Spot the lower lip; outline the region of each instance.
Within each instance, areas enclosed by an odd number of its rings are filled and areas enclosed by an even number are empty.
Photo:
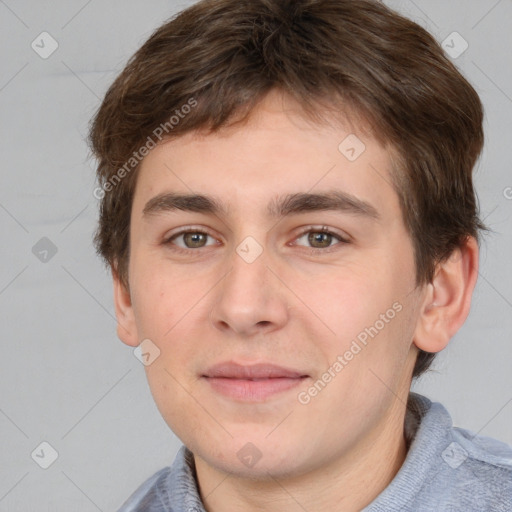
[[[211,387],[217,392],[233,399],[245,401],[262,401],[275,394],[289,390],[296,387],[304,381],[305,377],[297,378],[271,378],[259,380],[247,380],[245,379],[206,377]]]

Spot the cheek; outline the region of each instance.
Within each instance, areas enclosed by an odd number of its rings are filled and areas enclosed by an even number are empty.
[[[380,314],[385,313],[397,298],[393,298],[393,291],[390,287],[390,283],[368,271],[355,272],[351,270],[337,274],[332,273],[320,279],[316,279],[301,291],[302,295],[307,298],[306,304],[311,311],[324,325],[326,333],[336,337],[341,345],[354,338],[365,329],[379,320]]]
[[[158,358],[154,363],[146,368],[146,375],[151,393],[155,403],[160,413],[166,422],[175,434],[179,435],[183,441],[184,432],[191,436],[191,431],[195,429],[195,426],[204,423],[204,413],[199,405],[193,400],[187,390],[189,386],[189,382],[179,370],[171,365],[168,360],[169,352]],[[182,414],[184,410],[188,411],[186,415]]]
[[[393,380],[393,374],[401,369],[408,354],[414,329],[414,311],[412,311],[411,298],[412,277],[407,274],[408,268],[386,264],[386,260],[375,258],[381,264],[349,269],[334,277],[332,273],[324,278],[316,281],[317,285],[307,292],[308,305],[321,320],[324,326],[318,322],[317,334],[324,331],[325,335],[315,337],[317,347],[323,344],[322,350],[331,366],[341,355],[344,360],[343,364],[350,366],[350,377],[360,382],[375,379],[369,371],[372,367],[376,373],[383,372],[383,377]]]
[[[172,268],[164,263],[139,265],[132,277],[133,284],[132,289],[132,302],[137,325],[141,334],[150,339],[161,340],[168,338],[172,333],[173,328],[184,318],[197,301],[200,283],[183,275],[176,275],[172,272]]]
[[[146,367],[147,377],[155,397],[172,395],[179,385],[175,379],[184,380],[193,379],[194,375],[187,375],[191,370],[191,361],[197,360],[197,352],[203,344],[205,326],[208,321],[206,301],[199,301],[204,294],[203,281],[182,275],[178,277],[170,273],[169,269],[153,267],[153,272],[139,276],[134,295],[134,313],[141,339],[149,339],[158,347],[159,355],[151,365]]]

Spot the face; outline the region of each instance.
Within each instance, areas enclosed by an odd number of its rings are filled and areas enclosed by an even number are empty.
[[[129,274],[130,295],[126,299],[126,322],[121,338],[132,346],[144,341],[152,354],[160,354],[146,368],[150,388],[162,416],[178,437],[204,462],[219,470],[256,477],[269,471],[276,476],[311,471],[351,452],[392,428],[400,404],[395,395],[406,398],[416,352],[412,343],[422,291],[416,289],[412,242],[404,227],[396,193],[390,185],[390,153],[370,137],[338,124],[312,125],[301,116],[299,108],[290,100],[271,93],[245,123],[208,136],[193,132],[155,147],[145,158],[140,169],[132,208]]]

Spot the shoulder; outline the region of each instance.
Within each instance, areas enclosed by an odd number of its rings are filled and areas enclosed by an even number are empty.
[[[512,510],[512,448],[506,444],[493,438],[481,436],[464,429],[453,427],[451,434],[452,441],[442,453],[443,459],[453,472],[454,480],[462,486],[462,482],[471,483],[475,495],[487,495],[496,499],[501,496],[507,503],[507,510]]]
[[[512,448],[497,440],[481,436],[461,428],[454,427],[450,415],[443,405],[411,392],[407,406],[407,414],[404,430],[406,439],[410,444],[407,456],[400,470],[388,487],[365,511],[372,512],[410,511],[423,512],[441,511],[446,512],[512,512]]]
[[[205,512],[201,501],[195,476],[195,466],[193,454],[185,446],[181,446],[176,455],[173,464],[162,469],[146,480],[128,499],[117,512],[177,512],[188,511]]]
[[[439,499],[438,503],[445,511],[483,511],[508,512],[512,511],[512,448],[506,444],[493,438],[481,436],[468,430],[450,425],[445,431],[443,442],[439,447],[441,457],[436,457],[437,462],[435,470],[436,474],[431,489],[434,495],[438,493]],[[442,404],[432,404],[441,414]]]
[[[137,489],[122,505],[118,512],[134,512],[138,511],[153,512],[163,512],[167,510],[165,507],[162,494],[167,486],[167,482],[171,473],[171,467],[165,467],[157,472],[140,485]]]
[[[508,471],[512,471],[512,447],[496,439],[475,434],[468,430],[460,428],[454,427],[452,433],[454,441],[459,443],[461,447],[467,451],[468,457],[474,460],[490,466],[500,467]]]

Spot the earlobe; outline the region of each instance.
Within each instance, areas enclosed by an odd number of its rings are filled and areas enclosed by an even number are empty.
[[[432,282],[427,285],[427,289],[418,320],[414,337],[414,343],[418,349],[433,353],[443,350],[448,344],[450,340],[463,324],[469,314],[472,295],[478,275],[478,245],[474,237],[468,237],[464,245],[456,249],[449,258],[439,264]]]
[[[113,284],[114,292],[114,302],[117,321],[117,334],[120,340],[126,344],[134,347],[139,345],[139,343],[132,303],[130,293],[126,286],[121,280],[116,270],[112,269]]]

